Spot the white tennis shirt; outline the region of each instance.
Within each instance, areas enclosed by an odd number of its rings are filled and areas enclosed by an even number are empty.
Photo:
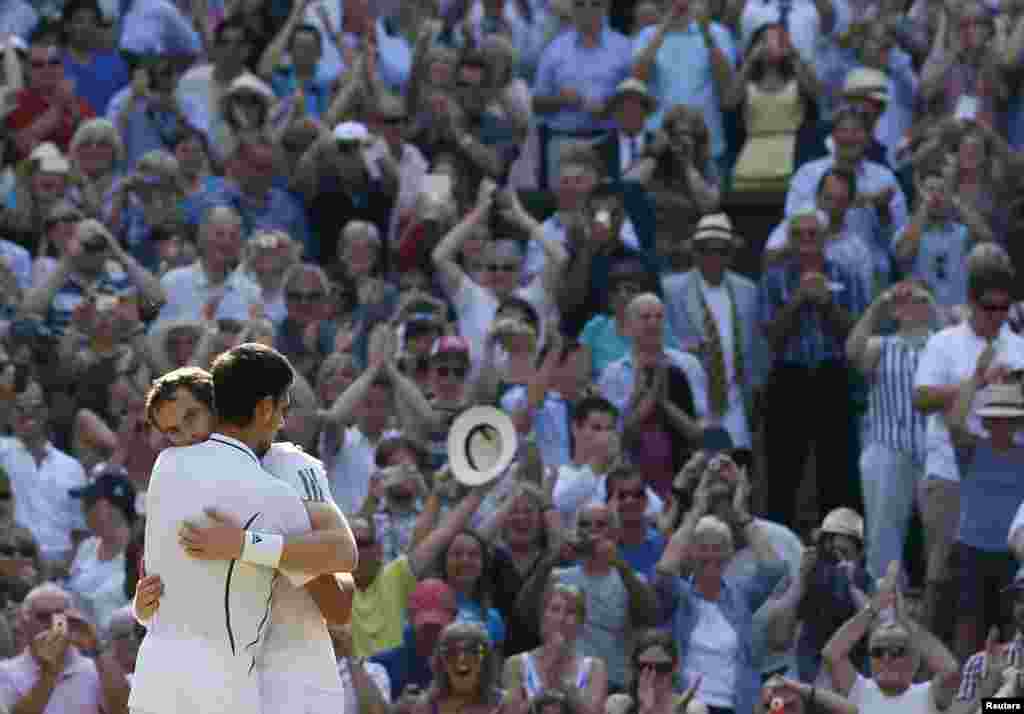
[[[318,606],[305,589],[287,578],[278,578],[274,586],[269,629],[258,667],[261,679],[263,714],[290,714],[296,712],[307,714],[343,714],[345,707],[345,698],[330,636]],[[274,443],[262,459],[263,468],[272,475],[292,487],[303,501],[333,503],[325,469],[322,463],[292,443]]]
[[[147,497],[145,571],[161,575],[165,590],[139,651],[129,704],[132,709],[153,714],[263,714],[261,680],[256,671],[263,638],[267,636],[272,591],[277,571],[236,561],[203,561],[190,558],[178,543],[178,531],[182,520],[204,521],[203,509],[214,506],[238,519],[248,529],[287,535],[310,532],[311,526],[305,509],[295,490],[266,472],[255,454],[243,442],[217,433],[207,441],[193,446],[165,449],[154,465]]]

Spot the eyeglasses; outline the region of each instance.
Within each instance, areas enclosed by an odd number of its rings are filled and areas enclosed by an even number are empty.
[[[463,378],[467,373],[467,368],[463,367],[435,367],[436,374],[440,377],[446,377],[453,376],[459,378]]]
[[[13,558],[13,557],[34,558],[37,554],[36,548],[29,544],[0,544],[0,557]],[[10,498],[10,494],[7,494],[7,498]]]
[[[620,489],[617,490],[618,497],[621,499],[625,499],[629,498],[638,500],[642,500],[646,496],[646,492],[644,488],[632,489]]]
[[[440,650],[440,654],[445,658],[451,660],[456,660],[460,657],[464,657],[478,659],[482,659],[486,656],[488,649],[484,644],[478,643],[463,642],[461,643],[454,643],[443,646]]]
[[[992,313],[1005,313],[1009,311],[1012,305],[1010,302],[1002,303],[985,303],[983,302],[978,305],[984,311]]]
[[[518,272],[521,266],[517,263],[492,263],[485,266],[489,272]]]
[[[671,674],[675,668],[672,662],[648,662],[638,661],[636,664],[637,669],[641,671],[648,669],[653,669],[658,674]]]
[[[293,301],[311,303],[320,301],[325,298],[325,293],[320,291],[314,291],[308,292],[296,290],[288,290],[286,294],[287,299]]]
[[[897,659],[905,657],[909,649],[905,646],[895,645],[893,646],[876,646],[869,649],[870,658],[879,659],[886,658],[893,659]]]

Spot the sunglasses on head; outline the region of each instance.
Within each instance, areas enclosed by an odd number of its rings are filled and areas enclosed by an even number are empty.
[[[904,658],[908,653],[908,648],[902,645],[882,646],[875,645],[869,649],[870,658],[879,659],[885,658],[894,659]]]
[[[637,669],[641,671],[649,669],[653,669],[657,674],[669,674],[673,672],[675,666],[670,662],[649,662],[637,661]]]

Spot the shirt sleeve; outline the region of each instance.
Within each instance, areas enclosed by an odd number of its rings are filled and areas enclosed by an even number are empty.
[[[391,681],[386,669],[381,665],[375,662],[365,662],[364,667],[367,674],[377,687],[385,703],[390,704],[392,700],[391,687]]]
[[[951,380],[949,370],[949,362],[940,338],[941,334],[931,338],[921,355],[914,381],[915,388],[922,387],[930,387],[948,385]]]
[[[574,516],[578,509],[596,495],[598,486],[597,479],[589,468],[584,467],[579,469],[569,467],[567,468],[559,469],[558,476],[552,495],[552,501],[558,511],[567,519],[566,523],[571,523]]]
[[[13,711],[17,702],[23,695],[16,687],[14,678],[9,670],[6,668],[0,668],[0,711]]]

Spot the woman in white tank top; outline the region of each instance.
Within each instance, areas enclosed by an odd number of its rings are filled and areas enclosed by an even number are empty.
[[[503,684],[509,697],[527,702],[549,689],[567,689],[579,692],[584,714],[602,714],[607,693],[607,674],[604,662],[600,658],[579,656],[576,646],[578,635],[585,619],[585,599],[582,592],[575,586],[556,583],[548,588],[543,599],[540,625],[542,645],[534,650],[509,658],[504,665]]]

